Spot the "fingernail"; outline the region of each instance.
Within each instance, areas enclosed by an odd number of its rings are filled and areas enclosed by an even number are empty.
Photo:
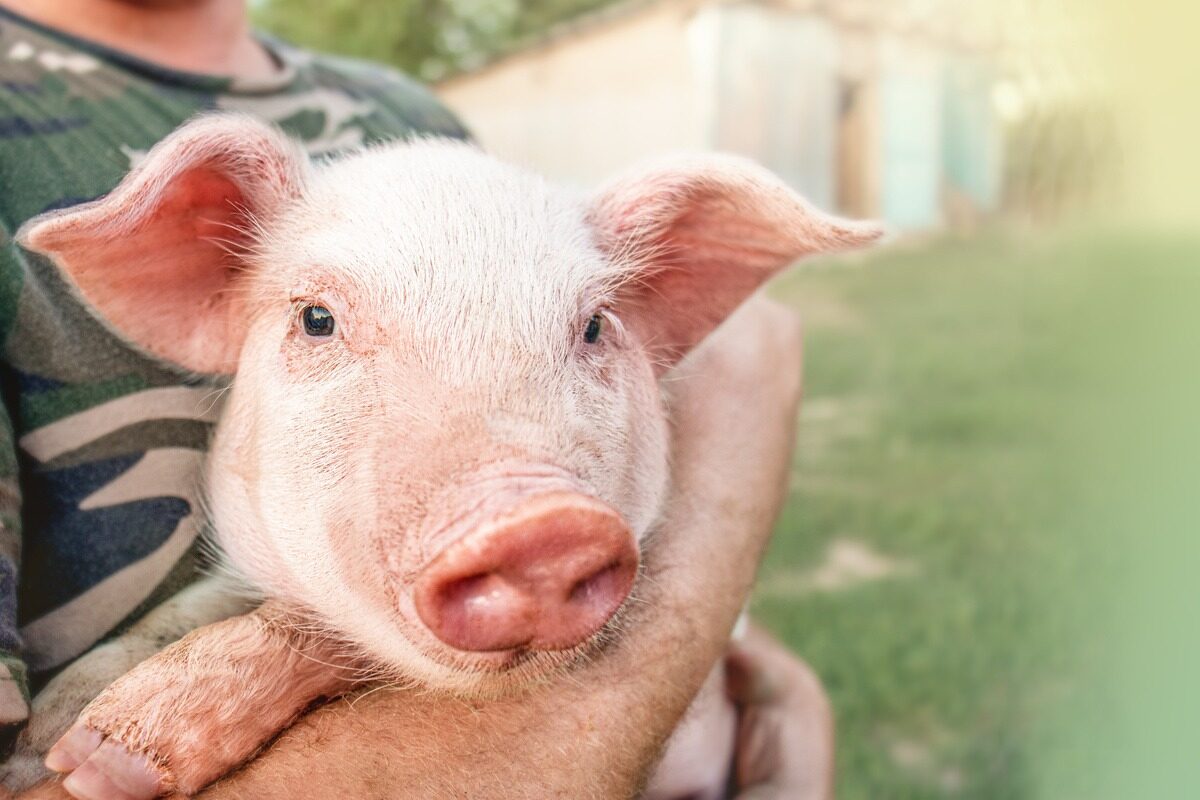
[[[75,770],[63,781],[63,788],[77,800],[130,800],[130,796],[115,784],[98,768],[89,762],[85,762]]]
[[[82,725],[76,725],[65,734],[48,752],[44,762],[47,768],[56,772],[68,772],[77,768],[96,750],[103,741],[103,735]]]

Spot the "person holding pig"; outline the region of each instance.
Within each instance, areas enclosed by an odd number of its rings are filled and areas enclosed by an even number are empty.
[[[5,343],[6,477],[0,493],[0,662],[0,718],[12,735],[33,736],[39,703],[95,692],[157,648],[184,633],[202,601],[186,594],[205,558],[196,544],[200,519],[194,485],[220,389],[127,347],[80,305],[50,263],[14,246],[10,236],[28,217],[103,195],[163,136],[201,109],[235,110],[266,118],[302,140],[313,157],[327,157],[366,143],[415,134],[465,138],[463,127],[421,88],[385,69],[311,55],[250,33],[242,0],[0,0],[0,219],[6,235],[0,255]],[[650,594],[621,641],[571,678],[478,707],[410,692],[380,692],[330,705],[305,717],[253,764],[203,793],[212,797],[485,797],[623,797],[636,792],[713,662],[724,654],[730,625],[743,603],[781,495],[799,386],[782,363],[799,363],[795,324],[772,308],[745,315],[688,364],[674,397],[675,500],[655,549],[647,554]],[[827,704],[813,674],[759,630],[734,649],[732,691],[745,710],[735,760],[738,785],[746,797],[821,797],[829,792],[830,725]],[[70,670],[86,652],[97,667],[91,676]],[[60,786],[44,783],[27,796],[60,796]],[[35,694],[33,724],[27,725],[30,692]]]

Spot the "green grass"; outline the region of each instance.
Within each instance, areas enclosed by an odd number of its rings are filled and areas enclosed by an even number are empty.
[[[1121,539],[1080,510],[1105,491],[1092,433],[1105,429],[1094,400],[1109,384],[1112,365],[1136,353],[1128,335],[1130,308],[1146,324],[1146,297],[1167,297],[1200,260],[1195,244],[1080,233],[1056,240],[1002,233],[889,250],[869,257],[805,265],[777,283],[772,292],[806,317],[806,387],[789,496],[756,591],[754,613],[814,665],[832,696],[838,723],[839,798],[1028,797],[1093,797],[1088,753],[1075,754],[1077,768],[1050,780],[1047,763],[1061,761],[1088,684],[1084,676],[1096,657],[1090,632],[1107,595],[1096,590],[1120,573]],[[817,578],[835,543],[849,542],[893,567],[890,574],[829,586]]]

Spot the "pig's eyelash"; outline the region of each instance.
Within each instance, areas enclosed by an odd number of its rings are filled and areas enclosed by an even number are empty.
[[[585,313],[580,315],[575,334],[577,339],[582,339],[589,321],[594,317],[600,317],[604,327],[601,341],[609,340],[622,341],[626,334],[626,329],[618,316],[608,306],[598,306]]]
[[[606,337],[610,342],[621,343],[625,341],[627,337],[626,330],[620,318],[608,308],[602,308],[597,312],[602,318],[606,327],[605,333]]]
[[[291,322],[289,327],[290,335],[294,335],[311,347],[337,340],[345,339],[350,330],[337,304],[323,298],[316,292],[309,293],[293,290],[289,304]],[[332,332],[317,335],[307,332],[305,326],[305,310],[314,307],[326,310],[333,325]]]
[[[294,294],[289,301],[290,312],[293,317],[297,317],[303,309],[309,306],[320,306],[332,308],[329,304],[317,296],[313,295],[299,294]]]
[[[619,347],[627,340],[625,329],[620,320],[610,309],[604,306],[594,306],[591,310],[577,319],[572,331],[573,342],[568,359],[599,367],[614,347]],[[597,339],[588,340],[589,326],[597,318],[601,321]]]
[[[602,317],[605,321],[618,335],[624,335],[624,329],[623,324],[618,316],[607,307],[603,307],[594,312]]]

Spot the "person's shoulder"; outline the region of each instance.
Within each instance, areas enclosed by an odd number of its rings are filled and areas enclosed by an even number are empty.
[[[415,133],[470,139],[469,132],[455,114],[441,102],[429,87],[398,69],[375,62],[350,57],[305,51],[288,46],[288,60],[298,61],[312,76],[315,82],[376,105],[383,111],[401,121]]]

